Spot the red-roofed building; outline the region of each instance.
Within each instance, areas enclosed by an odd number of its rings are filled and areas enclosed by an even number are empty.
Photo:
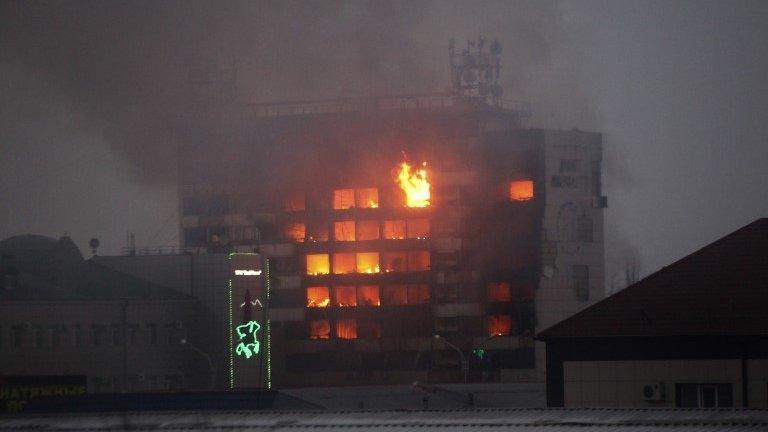
[[[545,341],[547,350],[547,402],[549,406],[643,406],[766,407],[768,401],[768,218],[762,218],[722,238],[538,334],[538,339]]]

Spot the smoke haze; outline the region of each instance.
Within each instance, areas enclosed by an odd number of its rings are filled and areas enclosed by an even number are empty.
[[[593,2],[426,1],[274,2],[112,1],[48,2],[10,1],[0,5],[0,137],[2,144],[0,199],[4,201],[0,237],[29,232],[58,236],[66,230],[85,251],[89,237],[100,237],[103,254],[118,253],[127,230],[136,232],[138,246],[175,244],[177,239],[176,154],[181,145],[204,144],[217,154],[229,143],[248,138],[248,121],[240,107],[257,102],[442,91],[448,86],[447,47],[449,38],[497,37],[503,46],[503,83],[507,99],[530,101],[534,110],[529,126],[602,131],[604,135],[608,227],[608,273],[620,270],[626,249],[638,254],[644,275],[768,212],[767,171],[768,55],[768,8],[761,2]]]

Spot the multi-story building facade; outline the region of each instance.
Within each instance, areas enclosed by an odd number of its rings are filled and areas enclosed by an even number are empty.
[[[81,376],[83,388],[90,393],[107,393],[181,390],[209,388],[211,377],[206,359],[200,357],[188,342],[208,343],[201,335],[206,333],[198,318],[200,302],[189,296],[98,264],[92,260],[84,260],[76,245],[67,237],[56,239],[33,235],[22,235],[0,241],[0,271],[4,277],[0,289],[0,377],[42,377],[41,382],[56,382],[56,377]],[[4,393],[3,403],[13,398]]]
[[[572,314],[603,296],[603,210],[606,204],[601,189],[601,136],[595,133],[521,128],[521,111],[457,96],[445,97],[408,97],[371,101],[342,101],[256,106],[253,142],[229,142],[212,155],[191,147],[184,151],[180,172],[181,212],[180,229],[184,247],[204,251],[258,251],[270,259],[272,293],[268,307],[272,325],[275,386],[495,379],[502,380],[542,380],[544,352],[533,341],[534,332]],[[406,179],[429,182],[429,203],[409,203],[407,192],[396,181],[404,159],[413,167]],[[419,178],[416,169],[425,169],[425,178]]]

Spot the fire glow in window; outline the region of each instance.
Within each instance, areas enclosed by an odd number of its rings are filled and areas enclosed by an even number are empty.
[[[354,189],[340,189],[334,190],[333,197],[333,208],[337,210],[348,209],[354,207],[355,203],[355,193]]]
[[[388,305],[404,305],[408,304],[407,285],[390,285],[388,286],[384,286],[382,292],[382,300],[383,304]]]
[[[284,210],[289,212],[292,211],[304,211],[306,208],[306,203],[305,194],[301,192],[291,192],[286,195],[284,199]]]
[[[306,256],[306,269],[308,275],[318,275],[329,274],[329,258],[328,254],[311,254]]]
[[[425,271],[430,269],[430,253],[426,251],[412,251],[408,253],[408,271]]]
[[[328,307],[330,303],[329,287],[324,286],[319,286],[315,287],[307,287],[307,307]]]
[[[301,223],[289,223],[285,225],[284,232],[284,237],[287,241],[296,242],[304,242],[306,231],[305,224]]]
[[[334,298],[335,302],[334,304],[338,307],[350,307],[357,306],[357,300],[356,287],[352,286],[335,286],[334,289]]]
[[[338,253],[333,255],[333,274],[343,274],[354,273],[356,268],[356,261],[354,253]]]
[[[380,306],[381,304],[379,294],[379,287],[375,285],[370,285],[366,286],[361,286],[357,288],[357,304],[360,306]]]
[[[488,336],[502,336],[511,334],[512,330],[512,319],[510,315],[489,315],[487,320],[488,326]]]
[[[355,241],[355,221],[338,221],[334,223],[334,237],[335,241]]]
[[[318,242],[325,242],[329,240],[329,232],[328,225],[324,223],[311,223],[308,228],[308,232],[306,237],[307,241]]]
[[[534,185],[532,180],[520,180],[510,182],[509,189],[509,199],[513,201],[527,201],[533,199],[534,195]]]
[[[353,319],[341,319],[336,321],[336,336],[340,339],[357,339],[357,321]]]
[[[357,253],[356,258],[356,265],[358,273],[379,273],[380,269],[379,262],[379,252],[366,252],[364,253]]]
[[[330,324],[328,320],[310,320],[309,323],[309,335],[310,339],[329,339],[330,335]]]
[[[381,267],[383,272],[402,272],[407,271],[407,254],[404,252],[385,252],[381,254],[382,259],[382,263]]]
[[[416,285],[409,285],[407,292],[407,298],[408,304],[420,304],[429,303],[430,295],[429,285],[423,284]]]
[[[424,239],[429,237],[430,227],[428,219],[408,219],[407,222],[407,237],[410,239]]]
[[[374,220],[368,220],[364,221],[358,221],[356,228],[356,238],[358,241],[375,240],[379,239],[379,225],[378,221]]]
[[[374,188],[362,188],[355,190],[355,206],[358,208],[378,208],[379,204],[378,189]]]
[[[511,291],[510,284],[506,282],[492,282],[487,285],[487,291],[488,301],[497,302],[507,302],[511,301]]]
[[[384,223],[384,239],[406,239],[406,224],[405,220],[386,220]]]

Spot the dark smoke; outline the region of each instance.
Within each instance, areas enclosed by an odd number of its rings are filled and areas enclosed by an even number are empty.
[[[104,253],[117,253],[126,229],[137,232],[137,243],[155,245],[176,242],[176,153],[181,146],[203,146],[200,172],[239,156],[225,151],[231,145],[258,141],[244,106],[256,102],[443,91],[448,84],[446,52],[449,38],[497,37],[502,45],[504,97],[533,103],[532,126],[594,130],[606,133],[606,191],[609,196],[609,248],[617,252],[635,244],[645,274],[768,212],[765,198],[768,128],[764,118],[768,110],[766,2],[758,2],[513,1],[300,1],[111,1],[0,1],[0,198],[5,204],[0,238],[27,231],[56,236],[68,230],[83,249],[91,235],[101,237]]]
[[[178,146],[192,142],[222,143],[237,136],[248,124],[243,112],[246,104],[256,102],[441,91],[447,87],[447,44],[450,37],[499,36],[510,60],[505,71],[510,94],[525,86],[527,65],[544,65],[560,34],[558,16],[552,3],[526,3],[504,8],[505,3],[395,2],[391,1],[347,2],[234,1],[230,2],[150,1],[143,2],[85,1],[80,2],[10,2],[3,5],[3,70],[9,74],[4,110],[15,111],[21,103],[33,111],[60,97],[73,105],[90,128],[100,131],[106,144],[132,161],[135,179],[143,182],[174,181],[172,162]],[[47,87],[32,103],[25,87]],[[18,115],[44,120],[38,111]]]

